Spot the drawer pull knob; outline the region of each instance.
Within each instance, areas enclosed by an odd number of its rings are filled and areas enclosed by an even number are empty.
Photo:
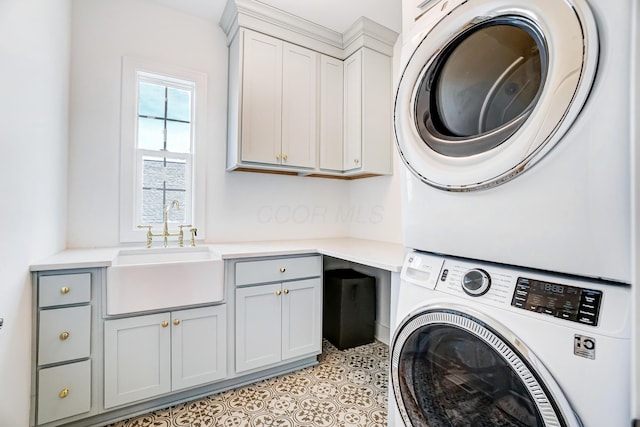
[[[274,293],[278,296],[282,295],[281,294],[281,291],[279,290],[278,290]]]
[[[354,163],[357,164],[359,164],[359,159],[354,159]]]
[[[59,392],[59,398],[66,398],[69,394],[69,390],[67,387]]]
[[[284,273],[286,270],[286,268],[282,267],[278,270],[282,273]]]
[[[70,335],[69,332],[65,331],[59,335],[60,340],[62,340],[63,341],[68,339]]]
[[[70,292],[70,288],[65,286],[60,289],[60,293],[64,295],[69,293]]]
[[[180,320],[179,319],[175,319],[173,322],[174,325],[177,326],[180,324]]]
[[[288,294],[289,292],[289,290],[285,288],[283,291],[284,294]]]
[[[163,328],[166,328],[167,327],[169,323],[167,321],[163,321],[161,324]]]

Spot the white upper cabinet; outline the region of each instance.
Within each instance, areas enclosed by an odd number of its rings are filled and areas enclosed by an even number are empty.
[[[392,121],[391,58],[397,33],[363,17],[343,34],[267,7],[259,3],[242,0],[229,0],[220,22],[229,42],[229,76],[227,169],[277,172],[314,176],[320,175],[350,178],[392,173]]]
[[[362,52],[358,51],[351,56],[345,61],[344,68],[344,110],[346,126],[344,128],[344,152],[342,169],[346,171],[361,168],[362,145]]]
[[[284,42],[283,57],[282,109],[282,139],[281,164],[285,165],[312,168],[316,167],[318,108],[318,66],[319,54],[311,50]]]
[[[320,61],[321,65],[320,72],[320,138],[319,142],[320,154],[319,166],[321,170],[343,171],[343,112],[344,86],[343,82],[344,64],[342,60],[322,55]]]
[[[243,63],[242,74],[241,125],[242,140],[240,145],[242,162],[289,166],[314,169],[316,165],[317,139],[318,52],[287,43],[266,35],[247,30],[244,33]]]
[[[274,38],[250,31],[246,31],[244,35],[244,66],[242,70],[242,103],[241,130],[242,140],[241,149],[243,162],[253,162],[278,164],[281,152],[282,114],[283,42]]]
[[[358,171],[363,174],[378,175],[392,174],[392,145],[388,142],[392,140],[392,115],[391,58],[368,48],[362,48],[346,59],[344,68],[345,82],[345,115],[344,158],[343,171]]]

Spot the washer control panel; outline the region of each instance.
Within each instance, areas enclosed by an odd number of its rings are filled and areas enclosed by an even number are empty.
[[[476,298],[486,304],[502,306],[509,305],[515,282],[516,275],[507,269],[498,269],[488,265],[455,258],[447,258],[442,268],[437,289],[443,292],[455,295],[461,295]]]
[[[588,325],[597,326],[602,298],[602,291],[589,289],[522,277],[518,277],[511,305],[518,308],[545,314]]]

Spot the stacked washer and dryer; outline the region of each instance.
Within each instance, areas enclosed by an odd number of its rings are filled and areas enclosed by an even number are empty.
[[[635,0],[403,0],[403,43],[400,79],[395,100],[394,123],[397,147],[402,159],[403,239],[408,251],[401,277],[391,351],[391,380],[390,425],[439,426],[627,426],[631,424],[630,380],[631,294],[631,143],[631,77]]]

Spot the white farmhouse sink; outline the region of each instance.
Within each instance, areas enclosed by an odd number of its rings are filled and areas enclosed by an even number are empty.
[[[106,301],[106,310],[108,315],[112,315],[218,302],[224,298],[224,265],[219,255],[209,251],[208,247],[181,248],[121,249],[112,261],[112,266],[107,268]]]

